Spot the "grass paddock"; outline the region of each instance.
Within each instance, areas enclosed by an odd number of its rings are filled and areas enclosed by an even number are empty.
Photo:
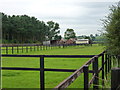
[[[38,71],[34,71],[10,70],[2,70],[2,87],[5,88],[39,88],[40,86],[40,79],[39,81],[40,76],[40,72]],[[37,51],[33,51],[28,53],[20,53],[18,54],[36,55],[96,55],[100,53],[104,50],[103,46],[95,45],[91,46],[73,46],[65,48],[58,48],[46,50]],[[89,58],[45,58],[45,68],[49,68],[64,69],[77,69],[81,67],[85,62],[89,60]],[[39,63],[40,58],[36,58],[32,57],[33,58],[25,57],[2,57],[2,67],[20,67],[35,68],[39,68],[40,66],[40,61]],[[72,72],[60,72],[46,71],[45,74],[45,87],[48,88],[53,88],[57,85],[62,81],[72,74]],[[82,75],[76,79],[74,83],[73,83],[67,88],[83,88],[83,75]]]

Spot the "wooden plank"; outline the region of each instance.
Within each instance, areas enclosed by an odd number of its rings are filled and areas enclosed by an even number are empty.
[[[89,88],[90,86],[93,82],[95,78],[96,74],[94,73],[90,81],[89,82]]]
[[[57,86],[54,88],[65,88],[69,86],[74,80],[76,80],[77,77],[80,76],[81,73],[83,73],[83,68],[84,66],[81,67],[81,68],[77,70],[70,76],[62,82]]]
[[[30,70],[33,71],[31,70],[36,71],[40,71],[42,69],[38,68],[29,68],[15,67],[1,67],[0,69],[7,70],[24,70],[28,71]],[[48,68],[44,68],[44,71],[53,71],[57,72],[55,71],[60,72],[75,72],[77,70],[75,69],[56,69]],[[91,70],[89,70],[89,73],[93,73],[93,71]]]
[[[89,58],[94,56],[96,55],[14,55],[10,54],[8,55],[4,54],[1,56],[6,57],[41,57],[39,56],[49,57],[53,58],[53,57],[66,58]]]

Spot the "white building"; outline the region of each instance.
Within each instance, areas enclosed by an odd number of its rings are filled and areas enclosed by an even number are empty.
[[[50,45],[50,41],[43,41],[43,45]]]
[[[77,39],[76,42],[76,44],[89,44],[89,39]]]

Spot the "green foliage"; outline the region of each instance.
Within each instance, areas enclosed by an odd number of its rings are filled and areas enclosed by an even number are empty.
[[[99,44],[104,45],[104,43],[106,40],[105,36],[101,34],[102,35],[97,35],[94,40],[94,42]]]
[[[75,33],[73,29],[67,29],[65,32],[64,37],[65,39],[76,38],[76,37]]]
[[[60,35],[55,35],[55,40],[61,40],[62,36]]]
[[[59,27],[60,28],[58,23],[56,23],[52,21],[48,21],[47,23],[49,28],[48,36],[49,40],[53,40],[51,39],[55,38],[55,36],[59,33],[60,33]]]
[[[93,42],[95,40],[95,36],[92,34],[90,34],[90,38]]]
[[[2,39],[2,43],[8,43],[8,41],[4,39]]]
[[[120,55],[120,2],[116,3],[118,4],[112,6],[110,9],[111,12],[110,13],[106,18],[107,19],[103,20],[104,24],[104,28],[106,32],[104,33],[106,38],[106,43],[105,44],[110,53],[116,55]]]
[[[52,21],[47,22],[47,24],[45,24],[45,22],[37,20],[37,18],[28,16],[29,15],[19,15],[15,16],[15,15],[10,16],[6,15],[3,13],[2,14],[2,37],[5,41],[6,40],[11,43],[26,43],[41,42],[45,40],[46,38],[44,37],[48,36],[50,39],[56,35],[61,31],[57,30],[59,29],[59,24]],[[4,42],[2,43],[6,43],[8,42]]]

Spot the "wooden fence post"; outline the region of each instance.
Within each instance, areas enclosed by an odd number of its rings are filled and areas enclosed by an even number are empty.
[[[24,48],[23,50],[23,44],[22,47],[22,54],[23,52]]]
[[[63,47],[64,49],[64,45],[63,43]]]
[[[102,80],[102,86],[104,86],[104,64],[105,66],[104,61],[104,52],[102,55],[102,78],[103,82]]]
[[[60,45],[58,45],[59,47],[60,49]]]
[[[19,53],[19,49],[17,45],[17,53]]]
[[[35,52],[35,45],[33,45],[34,49]]]
[[[28,46],[26,46],[26,51],[28,54]]]
[[[40,58],[40,86],[41,90],[44,90],[45,87],[44,82],[45,84],[44,79],[44,58],[43,54]]]
[[[47,44],[46,46],[46,51],[47,49]]]
[[[25,50],[27,53],[27,46],[25,46]]]
[[[43,50],[43,44],[41,47],[41,50]]]
[[[32,51],[32,46],[30,46],[30,51]]]
[[[105,70],[106,80],[107,78],[107,73],[108,69],[107,71],[108,62],[107,64],[108,60],[107,62],[108,57],[107,59],[107,54],[105,54]]]
[[[111,90],[120,90],[120,68],[112,68],[111,73]]]
[[[96,89],[94,90],[98,89],[99,80],[98,82],[99,78],[98,80],[98,56],[95,56],[94,60],[95,59],[93,63],[93,68],[95,75],[96,73],[95,78],[93,82],[93,89]]]
[[[39,46],[37,44],[37,51],[39,51]]]
[[[89,86],[89,76],[88,72],[89,68],[88,70],[88,65],[86,65],[83,67],[84,77],[84,90],[88,90]]]
[[[43,51],[44,49],[44,44],[43,46]]]
[[[12,45],[12,55],[14,52],[14,47]]]
[[[6,54],[8,54],[8,46],[6,46]]]
[[[41,49],[41,44],[40,46],[40,51]]]

